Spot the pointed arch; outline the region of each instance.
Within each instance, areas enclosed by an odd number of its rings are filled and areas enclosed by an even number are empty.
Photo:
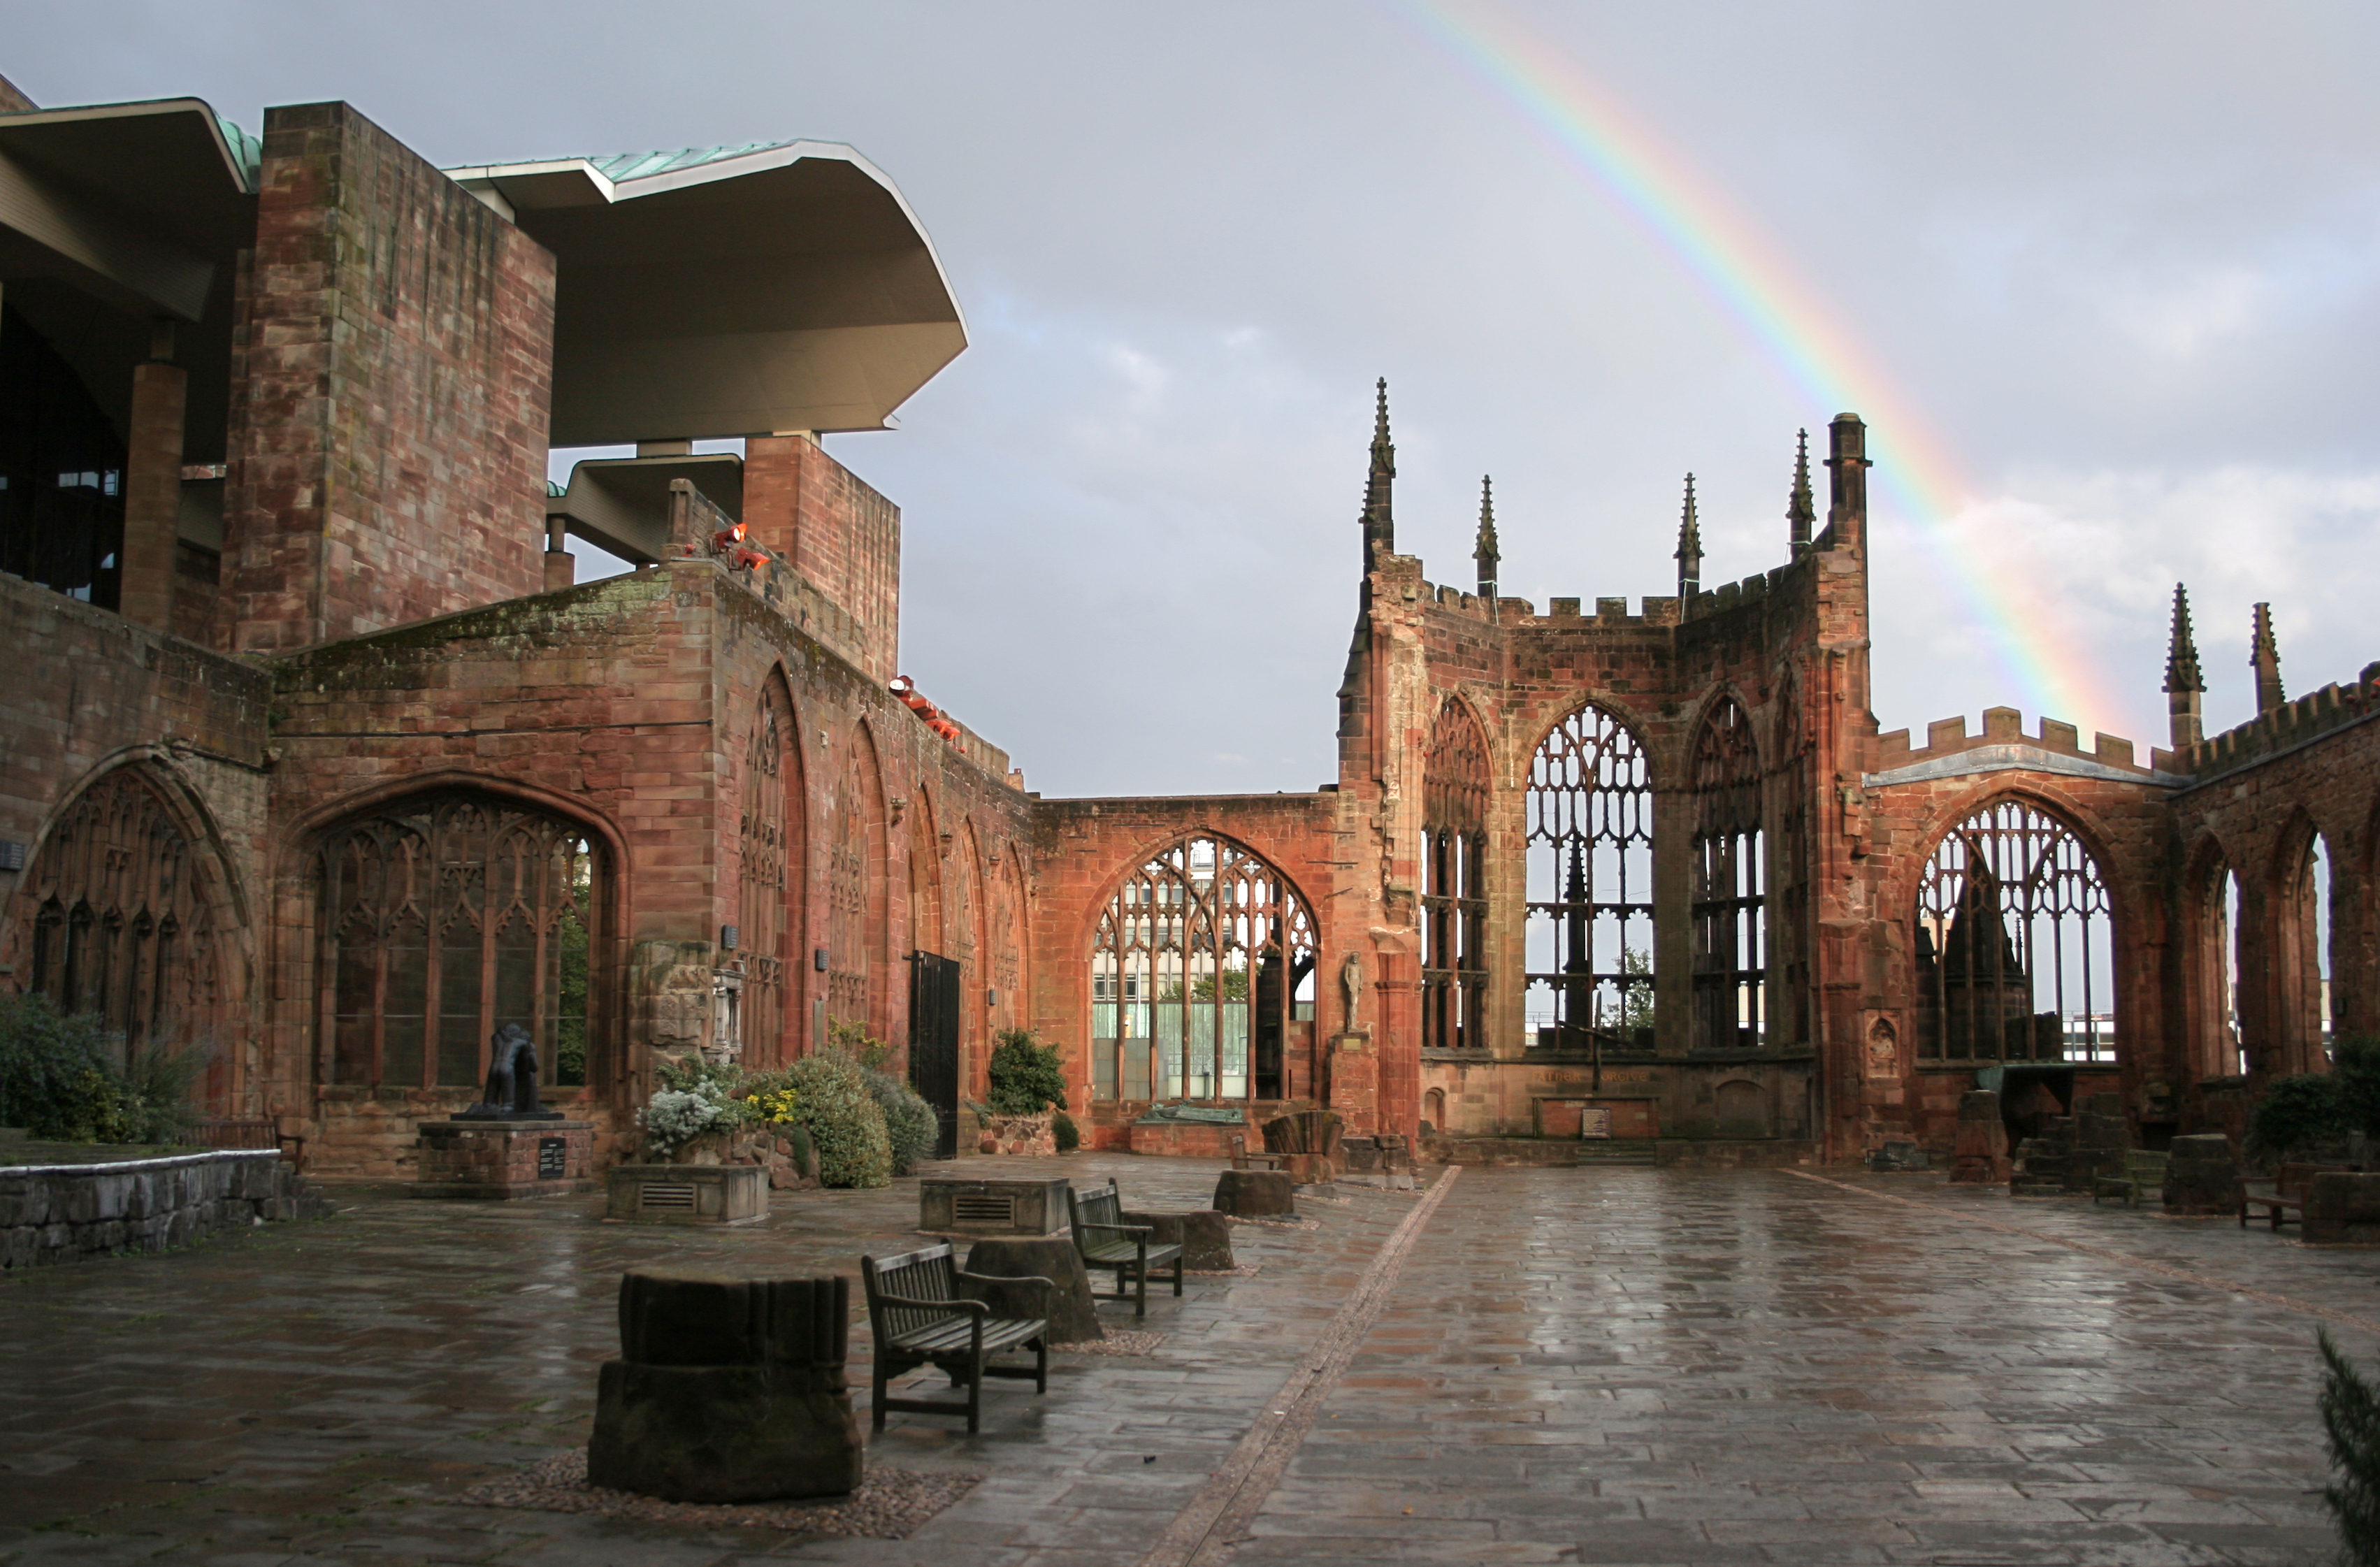
[[[1756,1048],[1766,1040],[1767,840],[1763,771],[1750,718],[1733,696],[1724,694],[1708,709],[1697,733],[1692,762],[1694,821],[1692,847],[1693,1047],[1708,1050]]]
[[[2189,1059],[2192,1072],[2201,1080],[2245,1074],[2240,1023],[2240,881],[2223,843],[2209,832],[2186,857],[2180,901],[2184,937],[2182,947]]]
[[[823,1011],[828,1020],[860,1024],[880,1039],[889,1028],[883,975],[887,966],[886,915],[887,894],[885,808],[872,734],[864,720],[853,725],[834,763],[825,845],[828,958]],[[823,1032],[811,1048],[823,1044]]]
[[[2278,835],[2270,881],[2268,925],[2270,950],[2277,960],[2267,967],[2275,1044],[2281,1055],[2274,1070],[2287,1074],[2327,1071],[2331,1042],[2329,978],[2332,971],[2333,887],[2336,859],[2329,838],[2301,806]]]
[[[1810,760],[1811,744],[1796,671],[1788,666],[1780,674],[1770,734],[1772,831],[1769,850],[1768,957],[1774,990],[1767,1005],[1770,1044],[1803,1047],[1811,1041],[1815,995],[1810,965],[1815,938],[1811,924],[1811,889],[1814,873],[1810,817],[1814,796]]]
[[[95,1016],[119,1037],[128,1061],[148,1051],[181,1049],[204,1042],[223,1025],[236,998],[231,974],[238,929],[219,858],[172,780],[157,775],[146,762],[131,759],[100,772],[61,808],[41,837],[13,900],[10,954],[24,991],[44,996],[62,1012]],[[218,1055],[210,1060],[206,1091],[210,1103],[220,1107],[233,1089],[225,1064]]]
[[[909,947],[914,951],[947,955],[942,897],[943,889],[942,844],[929,790],[922,782],[917,787],[907,815],[907,843]]]
[[[972,816],[962,817],[956,825],[948,858],[945,954],[959,962],[961,971],[960,1057],[963,1072],[985,1058],[986,944],[983,862]]]
[[[1639,734],[1609,708],[1589,701],[1551,726],[1532,757],[1525,806],[1527,1021],[1540,1047],[1651,1051],[1654,1043],[1653,772]]]
[[[1311,906],[1286,875],[1247,846],[1207,831],[1182,835],[1125,873],[1098,918],[1091,947],[1094,1098],[1127,1101],[1185,1098],[1215,1101],[1277,1099],[1313,1090],[1311,980],[1319,954]]]
[[[1912,922],[1919,985],[1917,1052],[1921,1061],[2115,1062],[2119,1036],[2113,963],[2114,905],[2099,857],[2068,819],[2030,796],[2009,792],[1987,798],[1962,815],[1937,840],[1920,872]]]
[[[744,1061],[758,1067],[775,1067],[797,1054],[800,989],[805,966],[795,960],[805,942],[807,901],[803,895],[805,792],[796,718],[789,685],[781,667],[772,668],[753,703],[740,758],[738,946],[735,960],[744,976],[739,1006]]]
[[[1426,1049],[1486,1049],[1487,812],[1492,780],[1486,729],[1462,697],[1449,693],[1440,704],[1425,755],[1425,791],[1422,851],[1423,881],[1422,1046]]]

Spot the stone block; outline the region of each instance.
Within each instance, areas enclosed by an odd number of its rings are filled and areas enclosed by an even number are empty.
[[[2232,1214],[2238,1210],[2238,1163],[2228,1138],[2219,1133],[2177,1136],[2170,1145],[2164,1194],[2165,1209],[2169,1213],[2184,1215]]]
[[[1036,1285],[982,1285],[958,1280],[958,1292],[963,1297],[982,1300],[998,1316],[1021,1318],[1047,1318],[1051,1342],[1062,1343],[1103,1341],[1089,1275],[1071,1234],[1042,1237],[995,1237],[979,1240],[969,1249],[964,1272],[996,1278],[1046,1280],[1053,1287],[1046,1291]]]
[[[1288,1171],[1226,1171],[1219,1178],[1212,1208],[1217,1211],[1233,1217],[1263,1217],[1295,1215],[1294,1184]]]
[[[605,1363],[600,1374],[596,1419],[589,1448],[589,1480],[597,1486],[686,1502],[727,1503],[848,1493],[861,1480],[865,1457],[846,1384],[850,1287],[846,1279],[741,1280],[698,1272],[649,1271],[624,1276],[621,1297],[623,1358]],[[704,1363],[710,1354],[735,1357],[721,1363]]]
[[[686,1224],[743,1224],[762,1221],[769,1212],[769,1172],[759,1165],[615,1165],[606,1172],[607,1219],[625,1221]]]
[[[920,1229],[929,1233],[964,1236],[1043,1236],[1067,1231],[1070,1223],[1067,1202],[1070,1181],[1065,1177],[983,1180],[929,1177],[920,1182]]]
[[[1184,1247],[1184,1266],[1191,1270],[1227,1271],[1234,1266],[1229,1224],[1223,1213],[1212,1209],[1169,1213],[1123,1211],[1120,1221],[1128,1225],[1149,1227],[1152,1244],[1180,1245]]]
[[[2336,1171],[2315,1172],[2308,1186],[2302,1216],[2302,1237],[2306,1245],[2380,1245],[2380,1173]]]

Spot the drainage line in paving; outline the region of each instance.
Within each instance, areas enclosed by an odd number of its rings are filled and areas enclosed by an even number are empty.
[[[2380,1323],[2353,1314],[2259,1289],[2243,1283],[2030,1229],[1975,1214],[1964,1213],[1945,1205],[1879,1193],[1802,1171],[1787,1169],[1780,1172],[1837,1188],[1859,1197],[1904,1206],[2007,1233],[2040,1241],[2213,1290],[2242,1296],[2269,1306],[2351,1327],[2380,1336]]]
[[[1459,1167],[1448,1166],[1395,1230],[1316,1342],[1265,1405],[1222,1466],[1175,1517],[1142,1561],[1142,1567],[1220,1567],[1277,1484],[1390,1299],[1405,1257],[1459,1173]]]

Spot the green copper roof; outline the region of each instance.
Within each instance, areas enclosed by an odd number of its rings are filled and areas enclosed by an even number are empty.
[[[586,160],[607,178],[614,183],[696,167],[794,144],[788,141],[730,145],[605,156],[590,156]]]
[[[261,164],[261,141],[218,111],[214,116],[234,161],[242,171],[247,187],[252,193],[259,188]]]

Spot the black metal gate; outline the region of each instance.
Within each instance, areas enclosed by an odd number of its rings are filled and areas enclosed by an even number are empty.
[[[961,966],[957,961],[919,950],[913,954],[909,1071],[912,1086],[936,1111],[940,1124],[936,1158],[946,1159],[955,1157],[959,1102],[959,1039],[961,1007]]]

